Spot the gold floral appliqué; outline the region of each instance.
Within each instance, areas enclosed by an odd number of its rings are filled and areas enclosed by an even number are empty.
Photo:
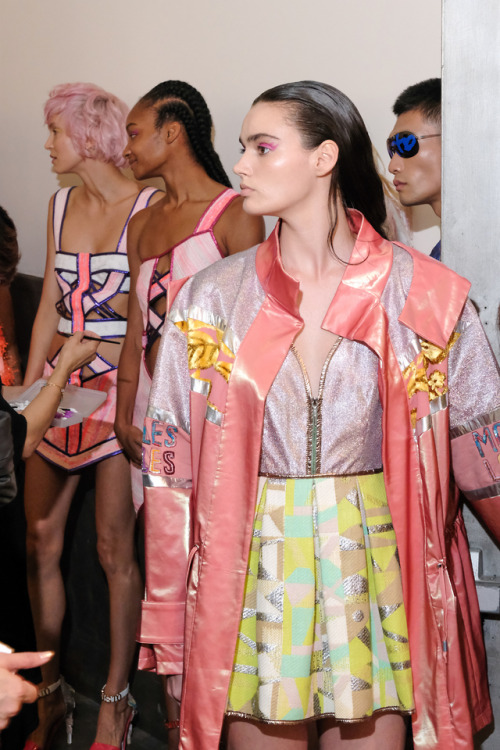
[[[442,349],[436,345],[421,339],[421,351],[416,358],[403,372],[403,376],[407,384],[408,397],[411,399],[414,394],[418,392],[427,392],[431,401],[447,393],[448,389],[446,373],[436,368],[429,372],[429,368],[444,361],[461,334],[455,331],[450,338],[446,347]]]

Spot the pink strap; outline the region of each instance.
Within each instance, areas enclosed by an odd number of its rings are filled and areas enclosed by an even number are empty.
[[[239,194],[232,189],[228,188],[218,196],[214,200],[208,207],[202,216],[193,234],[210,231],[217,222],[221,215],[227,207]]]

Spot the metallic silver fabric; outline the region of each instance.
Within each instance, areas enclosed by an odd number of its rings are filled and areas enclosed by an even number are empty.
[[[449,383],[450,425],[452,429],[469,421],[477,416],[499,408],[500,400],[500,395],[498,391],[498,365],[488,342],[481,327],[477,314],[471,303],[467,302],[463,311],[461,321],[464,329],[457,343],[451,350],[449,356],[449,370],[450,374]],[[470,366],[472,358],[481,364],[480,368]]]
[[[500,407],[486,414],[479,415],[463,424],[458,425],[450,430],[450,438],[453,439],[455,438],[489,425],[493,423],[500,422]]]
[[[321,474],[354,474],[381,469],[382,415],[378,391],[378,359],[365,345],[343,339],[327,367],[321,405],[321,419],[318,426],[321,431],[318,442],[321,452],[320,458]],[[309,406],[306,385],[300,363],[290,350],[267,396],[262,443],[260,473],[287,476],[307,476]]]

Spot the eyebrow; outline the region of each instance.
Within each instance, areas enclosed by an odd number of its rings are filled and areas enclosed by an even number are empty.
[[[262,138],[270,138],[275,140],[279,140],[279,138],[278,137],[271,134],[265,133],[256,133],[258,134],[254,134],[247,137],[247,142],[250,143],[254,142]],[[242,140],[243,139],[239,138],[240,145],[244,145]]]

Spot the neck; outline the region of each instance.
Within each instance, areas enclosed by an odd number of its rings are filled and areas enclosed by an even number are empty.
[[[134,192],[138,192],[138,185],[124,176],[118,168],[113,164],[91,159],[85,159],[81,168],[77,173],[83,183],[83,190],[86,196],[90,200],[97,200],[103,203],[112,203],[134,194]]]
[[[330,218],[327,204],[322,211],[316,211],[307,220],[303,217],[283,217],[280,234],[280,244],[282,259],[284,267],[292,276],[299,277],[305,275],[320,278],[325,273],[343,271],[345,263],[349,261],[354,245],[355,239],[350,229],[346,214],[341,203],[337,199],[337,222],[333,238],[334,253],[328,241],[330,230]]]
[[[441,219],[441,198],[439,198],[439,199],[430,204],[435,214]]]
[[[172,156],[159,174],[164,181],[168,202],[179,204],[188,201],[202,200],[213,194],[215,189],[221,187],[218,183],[208,176],[204,168],[189,154],[184,153]]]

